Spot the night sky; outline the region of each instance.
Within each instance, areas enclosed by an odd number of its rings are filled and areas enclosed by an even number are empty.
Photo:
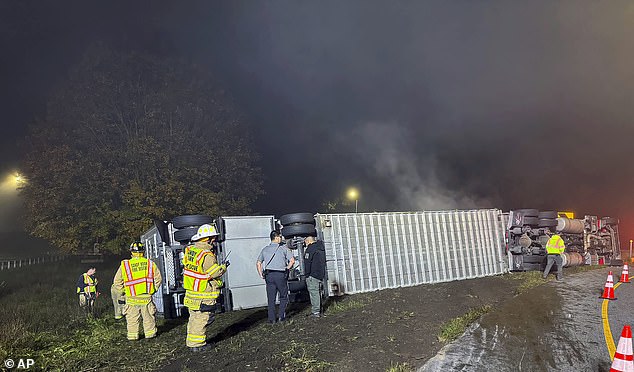
[[[0,171],[19,169],[21,142],[31,121],[45,115],[47,98],[68,75],[69,68],[79,61],[86,48],[99,43],[123,50],[135,50],[186,60],[208,67],[246,116],[265,170],[265,194],[254,207],[258,213],[323,212],[322,202],[342,197],[348,185],[360,188],[359,211],[490,208],[530,208],[564,210],[620,217],[625,235],[634,234],[634,207],[630,193],[634,172],[631,156],[634,138],[634,3],[627,1],[422,2],[364,1],[327,1],[123,2],[1,1],[0,6],[1,73],[0,98]]]

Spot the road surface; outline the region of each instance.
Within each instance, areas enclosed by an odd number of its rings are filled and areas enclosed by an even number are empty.
[[[624,324],[634,325],[634,283],[617,283],[615,290],[617,300],[611,301],[600,299],[609,269],[613,271],[615,281],[619,280],[621,269],[612,267],[600,269],[566,276],[563,281],[553,281],[524,293],[484,316],[479,324],[475,324],[460,338],[444,347],[437,355],[420,368],[419,372],[434,371],[609,371],[615,346],[618,342]]]

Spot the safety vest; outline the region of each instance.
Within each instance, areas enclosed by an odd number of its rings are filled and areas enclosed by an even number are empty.
[[[211,291],[207,290],[210,280],[210,276],[222,268],[216,263],[205,272],[203,265],[205,258],[209,256],[214,256],[212,252],[193,246],[188,246],[185,250],[183,261],[184,268],[183,275],[183,286],[186,291],[186,296],[195,299],[216,299],[221,292],[217,289],[217,285],[213,285]]]
[[[121,270],[123,278],[126,297],[146,295],[151,295],[155,292],[154,283],[154,270],[152,261],[143,257],[133,257],[132,259],[121,261]]]
[[[96,293],[96,289],[97,281],[98,280],[94,279],[86,273],[83,274],[83,281],[87,288],[88,286],[88,293]],[[83,292],[81,288],[77,287],[77,293]],[[84,291],[85,293],[85,288]]]
[[[565,245],[563,239],[558,235],[552,235],[549,239],[546,245],[546,250],[548,254],[560,254],[564,253],[565,247]]]

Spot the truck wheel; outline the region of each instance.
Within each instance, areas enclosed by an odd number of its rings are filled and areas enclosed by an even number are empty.
[[[618,218],[608,217],[604,217],[600,220],[604,223],[602,224],[615,225],[619,223],[619,222]]]
[[[523,219],[523,224],[529,226],[538,226],[539,224],[539,219],[536,217],[528,216],[524,216]]]
[[[280,217],[280,223],[284,226],[298,224],[310,224],[315,225],[315,221],[313,213],[294,213],[292,214],[287,214]]]
[[[523,216],[530,217],[538,217],[539,215],[539,211],[536,209],[519,209],[513,211],[522,214]]]
[[[198,227],[204,224],[213,224],[213,218],[209,216],[203,215],[185,215],[181,216],[173,217],[172,222],[173,226],[177,229],[182,229],[182,228],[195,226]]]
[[[182,229],[181,229],[174,232],[174,240],[175,240],[181,243],[185,242],[186,243],[190,241],[191,237],[197,233],[198,228],[196,227],[187,227]]]
[[[296,236],[316,236],[315,226],[311,224],[299,224],[293,225],[283,227],[281,231],[282,235],[286,238]]]
[[[556,227],[558,223],[556,219],[551,219],[541,218],[540,217],[538,226],[541,227]]]
[[[538,218],[541,219],[554,219],[558,218],[558,213],[555,211],[540,211],[538,215]]]

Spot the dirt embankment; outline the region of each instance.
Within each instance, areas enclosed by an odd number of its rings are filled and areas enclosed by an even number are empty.
[[[117,263],[110,262],[97,269],[102,293],[96,319],[86,318],[77,308],[75,281],[85,266],[71,260],[56,264],[19,269],[23,271],[0,273],[0,305],[8,316],[1,324],[0,353],[2,357],[34,357],[36,365],[49,370],[139,370],[224,370],[235,371],[268,370],[406,371],[421,365],[438,352],[443,345],[438,339],[443,324],[488,305],[494,309],[540,275],[523,276],[517,274],[379,291],[329,300],[325,318],[315,319],[306,317],[309,311],[306,304],[292,304],[287,323],[272,325],[267,324],[265,309],[255,309],[218,314],[208,331],[208,340],[216,344],[214,349],[198,354],[192,354],[185,345],[186,319],[158,322],[159,334],[155,339],[130,342],[126,340],[125,322],[114,322],[109,293],[111,278]]]
[[[224,314],[220,314],[208,333],[212,341],[216,343],[215,349],[201,355],[183,354],[160,368],[170,370],[198,370],[208,365],[223,370],[313,370],[364,371],[409,370],[421,365],[435,354],[444,345],[437,340],[442,324],[461,316],[473,309],[489,305],[493,307],[513,297],[520,282],[508,275],[429,285],[386,290],[331,300],[325,318],[317,319],[307,318],[308,310],[294,305],[288,322],[284,324],[267,325],[265,310],[255,310]]]

